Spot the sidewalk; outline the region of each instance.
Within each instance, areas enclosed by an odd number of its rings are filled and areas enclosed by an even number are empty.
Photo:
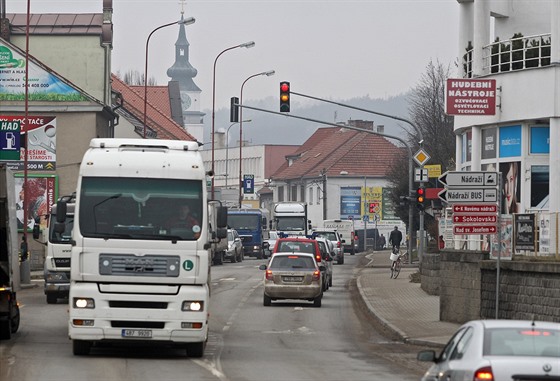
[[[420,288],[420,283],[411,283],[409,275],[418,271],[418,264],[404,265],[397,279],[390,279],[390,250],[383,250],[364,254],[370,262],[360,271],[357,281],[357,287],[362,298],[373,318],[392,334],[407,343],[424,346],[443,347],[461,324],[457,324],[439,321],[439,297],[428,294]]]

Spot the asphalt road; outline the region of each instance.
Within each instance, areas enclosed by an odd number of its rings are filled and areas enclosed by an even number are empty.
[[[346,256],[345,265],[334,265],[334,284],[325,294],[321,308],[315,308],[308,302],[278,302],[269,307],[263,307],[262,273],[257,267],[266,260],[247,259],[243,262],[212,267],[212,292],[209,342],[203,359],[186,358],[184,351],[154,347],[126,347],[94,348],[90,356],[83,357],[72,356],[71,341],[67,338],[67,303],[62,299],[55,305],[46,304],[41,286],[20,291],[22,319],[20,331],[8,342],[0,342],[0,381],[71,380],[202,380],[243,381],[260,380],[332,381],[391,380],[419,380],[428,364],[416,363],[415,356],[418,348],[392,341],[381,334],[362,311],[355,287],[355,279],[360,269],[358,265],[363,256]]]

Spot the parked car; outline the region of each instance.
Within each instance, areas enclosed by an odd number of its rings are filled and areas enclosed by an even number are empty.
[[[243,261],[244,257],[242,242],[240,237],[238,233],[235,229],[228,229],[227,236],[228,243],[228,247],[224,254],[224,259],[229,259],[233,263],[239,262]]]
[[[321,271],[323,284],[326,286],[328,283],[326,271],[326,260],[324,260],[318,243],[315,239],[305,238],[298,236],[293,236],[291,237],[281,238],[277,239],[275,247],[272,254],[272,257],[279,252],[308,253],[313,254],[318,265],[325,268]]]
[[[324,230],[320,229],[313,232],[313,236],[322,237],[327,239],[332,242],[334,247],[335,257],[337,264],[344,264],[344,257],[343,240],[339,232],[335,230]]]
[[[277,231],[270,231],[269,233],[269,237],[266,241],[269,245],[268,249],[266,250],[267,252],[267,256],[270,257],[273,251],[276,241],[277,240],[279,236]]]
[[[560,380],[560,323],[518,320],[474,320],[462,325],[451,338],[438,356],[433,350],[426,350],[418,353],[417,359],[421,361],[430,361],[434,363],[424,375],[422,381],[449,380],[487,380],[491,381],[500,380]]]
[[[324,291],[328,290],[332,286],[333,282],[333,261],[335,257],[334,246],[331,241],[325,238],[321,237],[316,237],[315,239],[319,244],[323,260],[326,270],[326,284],[324,284]]]
[[[307,253],[275,253],[269,261],[268,265],[262,265],[258,268],[265,271],[264,282],[263,306],[270,306],[272,301],[290,299],[305,300],[312,301],[315,307],[321,307],[322,302],[323,290],[322,278],[321,273],[325,270],[324,266],[318,266],[313,254]]]

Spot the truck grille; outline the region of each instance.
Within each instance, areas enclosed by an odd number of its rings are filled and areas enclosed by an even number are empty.
[[[153,255],[141,256],[137,256],[130,254],[101,254],[99,258],[99,273],[102,275],[115,275],[138,276],[167,277],[179,277],[179,256],[157,256]]]

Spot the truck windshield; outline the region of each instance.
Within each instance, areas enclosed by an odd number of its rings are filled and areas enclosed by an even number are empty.
[[[74,222],[74,215],[67,215],[65,222],[65,230],[62,234],[55,232],[54,228],[56,219],[56,215],[51,215],[49,223],[49,242],[51,243],[60,244],[69,243],[71,239],[73,226]]]
[[[260,216],[256,215],[240,215],[228,214],[228,226],[233,229],[240,230],[257,230],[259,226]]]
[[[283,217],[277,219],[277,230],[282,231],[286,230],[289,231],[301,231],[305,230],[305,219],[301,217]]]
[[[135,178],[93,177],[83,177],[81,183],[80,198],[79,227],[81,234],[85,237],[90,237],[128,239],[195,240],[200,237],[203,224],[202,201],[202,180]]]

